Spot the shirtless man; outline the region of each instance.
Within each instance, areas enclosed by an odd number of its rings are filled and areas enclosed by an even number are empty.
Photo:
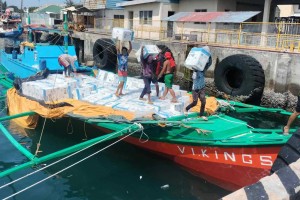
[[[172,103],[176,103],[177,101],[174,90],[172,88],[173,83],[174,75],[176,68],[176,64],[170,52],[166,52],[165,55],[166,61],[164,61],[163,68],[158,76],[158,80],[159,79],[165,74],[165,76],[164,80],[166,89],[165,90],[162,97],[159,99],[165,100],[166,96],[168,93],[169,91],[172,96],[172,100],[171,101]]]

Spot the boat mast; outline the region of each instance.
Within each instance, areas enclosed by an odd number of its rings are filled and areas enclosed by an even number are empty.
[[[32,30],[30,26],[31,22],[29,11],[28,10],[27,15],[28,19],[27,17],[28,22],[27,20],[28,26],[28,41],[31,42],[33,41],[32,36]]]
[[[64,49],[65,47],[64,52],[66,54],[68,54],[68,25],[67,16],[67,12],[64,12],[64,21],[63,25],[64,31]]]

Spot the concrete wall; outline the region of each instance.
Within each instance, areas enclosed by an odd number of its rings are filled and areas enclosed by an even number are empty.
[[[300,78],[300,55],[296,53],[282,52],[275,52],[258,50],[254,50],[238,48],[222,47],[214,46],[210,46],[211,51],[213,59],[213,65],[209,70],[207,74],[208,77],[213,77],[214,71],[216,65],[216,61],[221,62],[225,58],[231,55],[242,54],[249,55],[256,59],[262,66],[265,73],[266,82],[265,87],[275,92],[283,93],[289,91],[296,95],[299,93],[300,87],[299,76]],[[134,54],[141,44],[164,44],[168,46],[172,51],[179,69],[183,66],[187,53],[188,46],[187,44],[172,42],[164,43],[166,42],[143,40],[137,40],[133,42],[133,51],[131,55],[131,60],[136,61]],[[84,41],[84,53],[85,61],[89,60],[93,60],[92,51],[95,41],[100,38],[110,38],[110,36],[102,36],[98,34],[86,33],[81,33],[75,32],[74,37]]]

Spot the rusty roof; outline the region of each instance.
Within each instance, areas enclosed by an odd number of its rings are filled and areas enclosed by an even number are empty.
[[[239,11],[235,12],[180,12],[173,15],[162,20],[164,20],[164,21],[185,22],[204,22],[223,23],[239,23],[243,22],[260,13],[260,11],[245,11],[237,12]]]

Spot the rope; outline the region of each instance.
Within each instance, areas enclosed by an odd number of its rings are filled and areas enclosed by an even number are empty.
[[[67,128],[67,134],[73,134],[74,131],[73,126],[71,120],[71,118],[69,118]],[[71,126],[72,131],[70,132],[69,133],[69,128],[70,124]]]
[[[35,158],[39,152],[42,152],[40,151],[39,151],[41,144],[42,136],[43,138],[44,128],[46,123],[47,117],[46,119],[45,117],[44,122],[41,133],[39,140],[39,142],[37,144],[37,148],[35,152],[35,156],[34,154]]]
[[[88,139],[86,131],[86,121],[88,120],[85,120],[84,123],[84,130],[85,138],[82,140],[87,140]]]
[[[149,141],[149,137],[143,130],[142,128],[142,133],[139,138],[139,142],[141,143],[145,143]],[[145,135],[147,139],[143,141],[142,140],[143,135]]]
[[[143,129],[142,125],[138,124],[133,124],[136,125],[137,125],[141,128],[123,137],[109,145],[103,148],[88,156],[80,160],[65,168],[55,173],[50,176],[39,181],[17,192],[11,195],[4,198],[3,200],[5,200],[15,196],[33,187],[38,184],[43,182],[58,174],[59,174],[72,167],[80,163],[97,154],[114,145],[128,137],[133,134]]]
[[[60,162],[77,154],[91,147],[95,146],[95,145],[100,143],[113,136],[120,133],[121,132],[125,131],[126,129],[130,129],[131,127],[136,125],[140,127],[137,131],[142,130],[143,130],[143,126],[140,124],[135,123],[130,126],[121,130],[116,132],[108,137],[104,138],[101,140],[84,148],[69,155],[50,164],[35,171],[25,175],[25,176],[19,178],[11,182],[4,185],[0,186],[0,190],[1,189],[12,184],[25,178],[34,174],[47,168]]]
[[[7,104],[5,100],[4,102],[6,103],[4,103],[5,105],[1,111],[0,112],[1,113],[7,108]]]

